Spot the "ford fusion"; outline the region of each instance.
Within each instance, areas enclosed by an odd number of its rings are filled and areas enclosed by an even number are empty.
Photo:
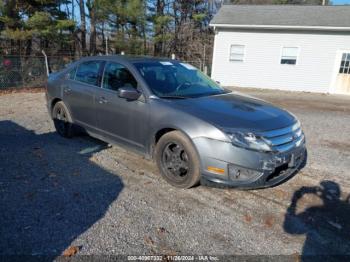
[[[139,57],[117,56],[100,56],[84,58],[71,64],[61,71],[50,75],[48,80],[46,97],[49,113],[59,134],[65,137],[72,137],[78,129],[83,129],[90,135],[108,143],[121,145],[138,152],[155,161],[163,178],[171,185],[181,188],[189,188],[201,182],[206,182],[240,188],[264,188],[282,183],[297,173],[306,164],[306,153],[305,140],[301,125],[294,115],[267,102],[226,89],[189,64],[174,60]]]

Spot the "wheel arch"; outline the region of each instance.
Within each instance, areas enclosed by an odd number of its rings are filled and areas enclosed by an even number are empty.
[[[197,148],[193,142],[190,135],[184,130],[180,128],[173,126],[169,126],[167,127],[163,127],[158,129],[154,134],[152,138],[152,140],[150,144],[149,150],[151,158],[154,158],[155,148],[161,137],[170,132],[174,131],[178,131],[180,132],[188,138],[191,144],[195,150],[200,160],[200,156]]]

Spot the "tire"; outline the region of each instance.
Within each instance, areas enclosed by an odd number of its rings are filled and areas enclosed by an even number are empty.
[[[55,104],[53,108],[52,113],[54,124],[56,130],[62,137],[69,138],[73,137],[74,134],[72,117],[71,116],[68,109],[62,101],[60,101]]]
[[[179,131],[174,131],[167,133],[161,137],[156,146],[155,152],[155,156],[158,168],[163,178],[170,184],[175,187],[182,188],[191,188],[199,183],[201,174],[200,169],[200,161],[197,153],[191,142],[184,134]]]

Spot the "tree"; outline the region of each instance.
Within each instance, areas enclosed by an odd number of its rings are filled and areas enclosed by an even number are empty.
[[[71,38],[69,34],[73,32],[75,25],[74,21],[67,18],[67,14],[60,10],[60,6],[68,1],[55,1],[51,0],[29,1],[5,0],[2,8],[0,20],[2,24],[2,30],[1,34],[7,39],[11,41],[11,47],[15,47],[11,51],[21,53],[21,50],[24,46],[27,56],[33,52],[39,52],[42,46],[48,47],[48,44],[57,46],[57,48],[61,48],[61,44]],[[40,48],[33,49],[33,41],[40,41],[37,45]]]
[[[86,55],[87,54],[86,45],[86,26],[85,9],[85,5],[84,0],[79,0],[80,21],[80,34],[81,38],[80,40],[82,52],[82,55]]]
[[[10,42],[10,48],[2,48],[5,52],[32,54],[40,52],[42,47],[53,53],[63,53],[68,50],[77,57],[83,55],[105,53],[105,45],[108,36],[110,49],[115,53],[119,53],[123,51],[128,54],[151,54],[157,56],[170,56],[174,53],[179,59],[189,61],[202,68],[204,64],[210,64],[214,33],[209,24],[211,19],[223,3],[246,4],[321,4],[323,0],[39,0],[2,0],[0,4],[0,32],[3,37],[1,42]],[[75,7],[79,9],[80,14],[74,13]]]

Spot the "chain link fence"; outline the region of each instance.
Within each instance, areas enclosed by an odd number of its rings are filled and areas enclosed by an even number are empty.
[[[0,57],[0,89],[17,88],[23,88],[44,87],[47,79],[47,73],[45,61],[45,56],[24,56],[4,55]],[[74,61],[74,57],[70,56],[48,56],[48,62],[51,72],[55,72],[61,70],[68,64]],[[206,65],[200,60],[195,61],[184,61],[196,67],[206,73],[210,72],[210,68]]]
[[[37,87],[43,87],[47,79],[47,72],[46,67],[45,60],[44,56],[8,56],[0,56],[0,89],[10,88]],[[72,57],[64,56],[58,56],[54,57],[48,57],[48,61],[51,71],[57,71],[63,68],[66,64],[70,63],[73,59]]]

